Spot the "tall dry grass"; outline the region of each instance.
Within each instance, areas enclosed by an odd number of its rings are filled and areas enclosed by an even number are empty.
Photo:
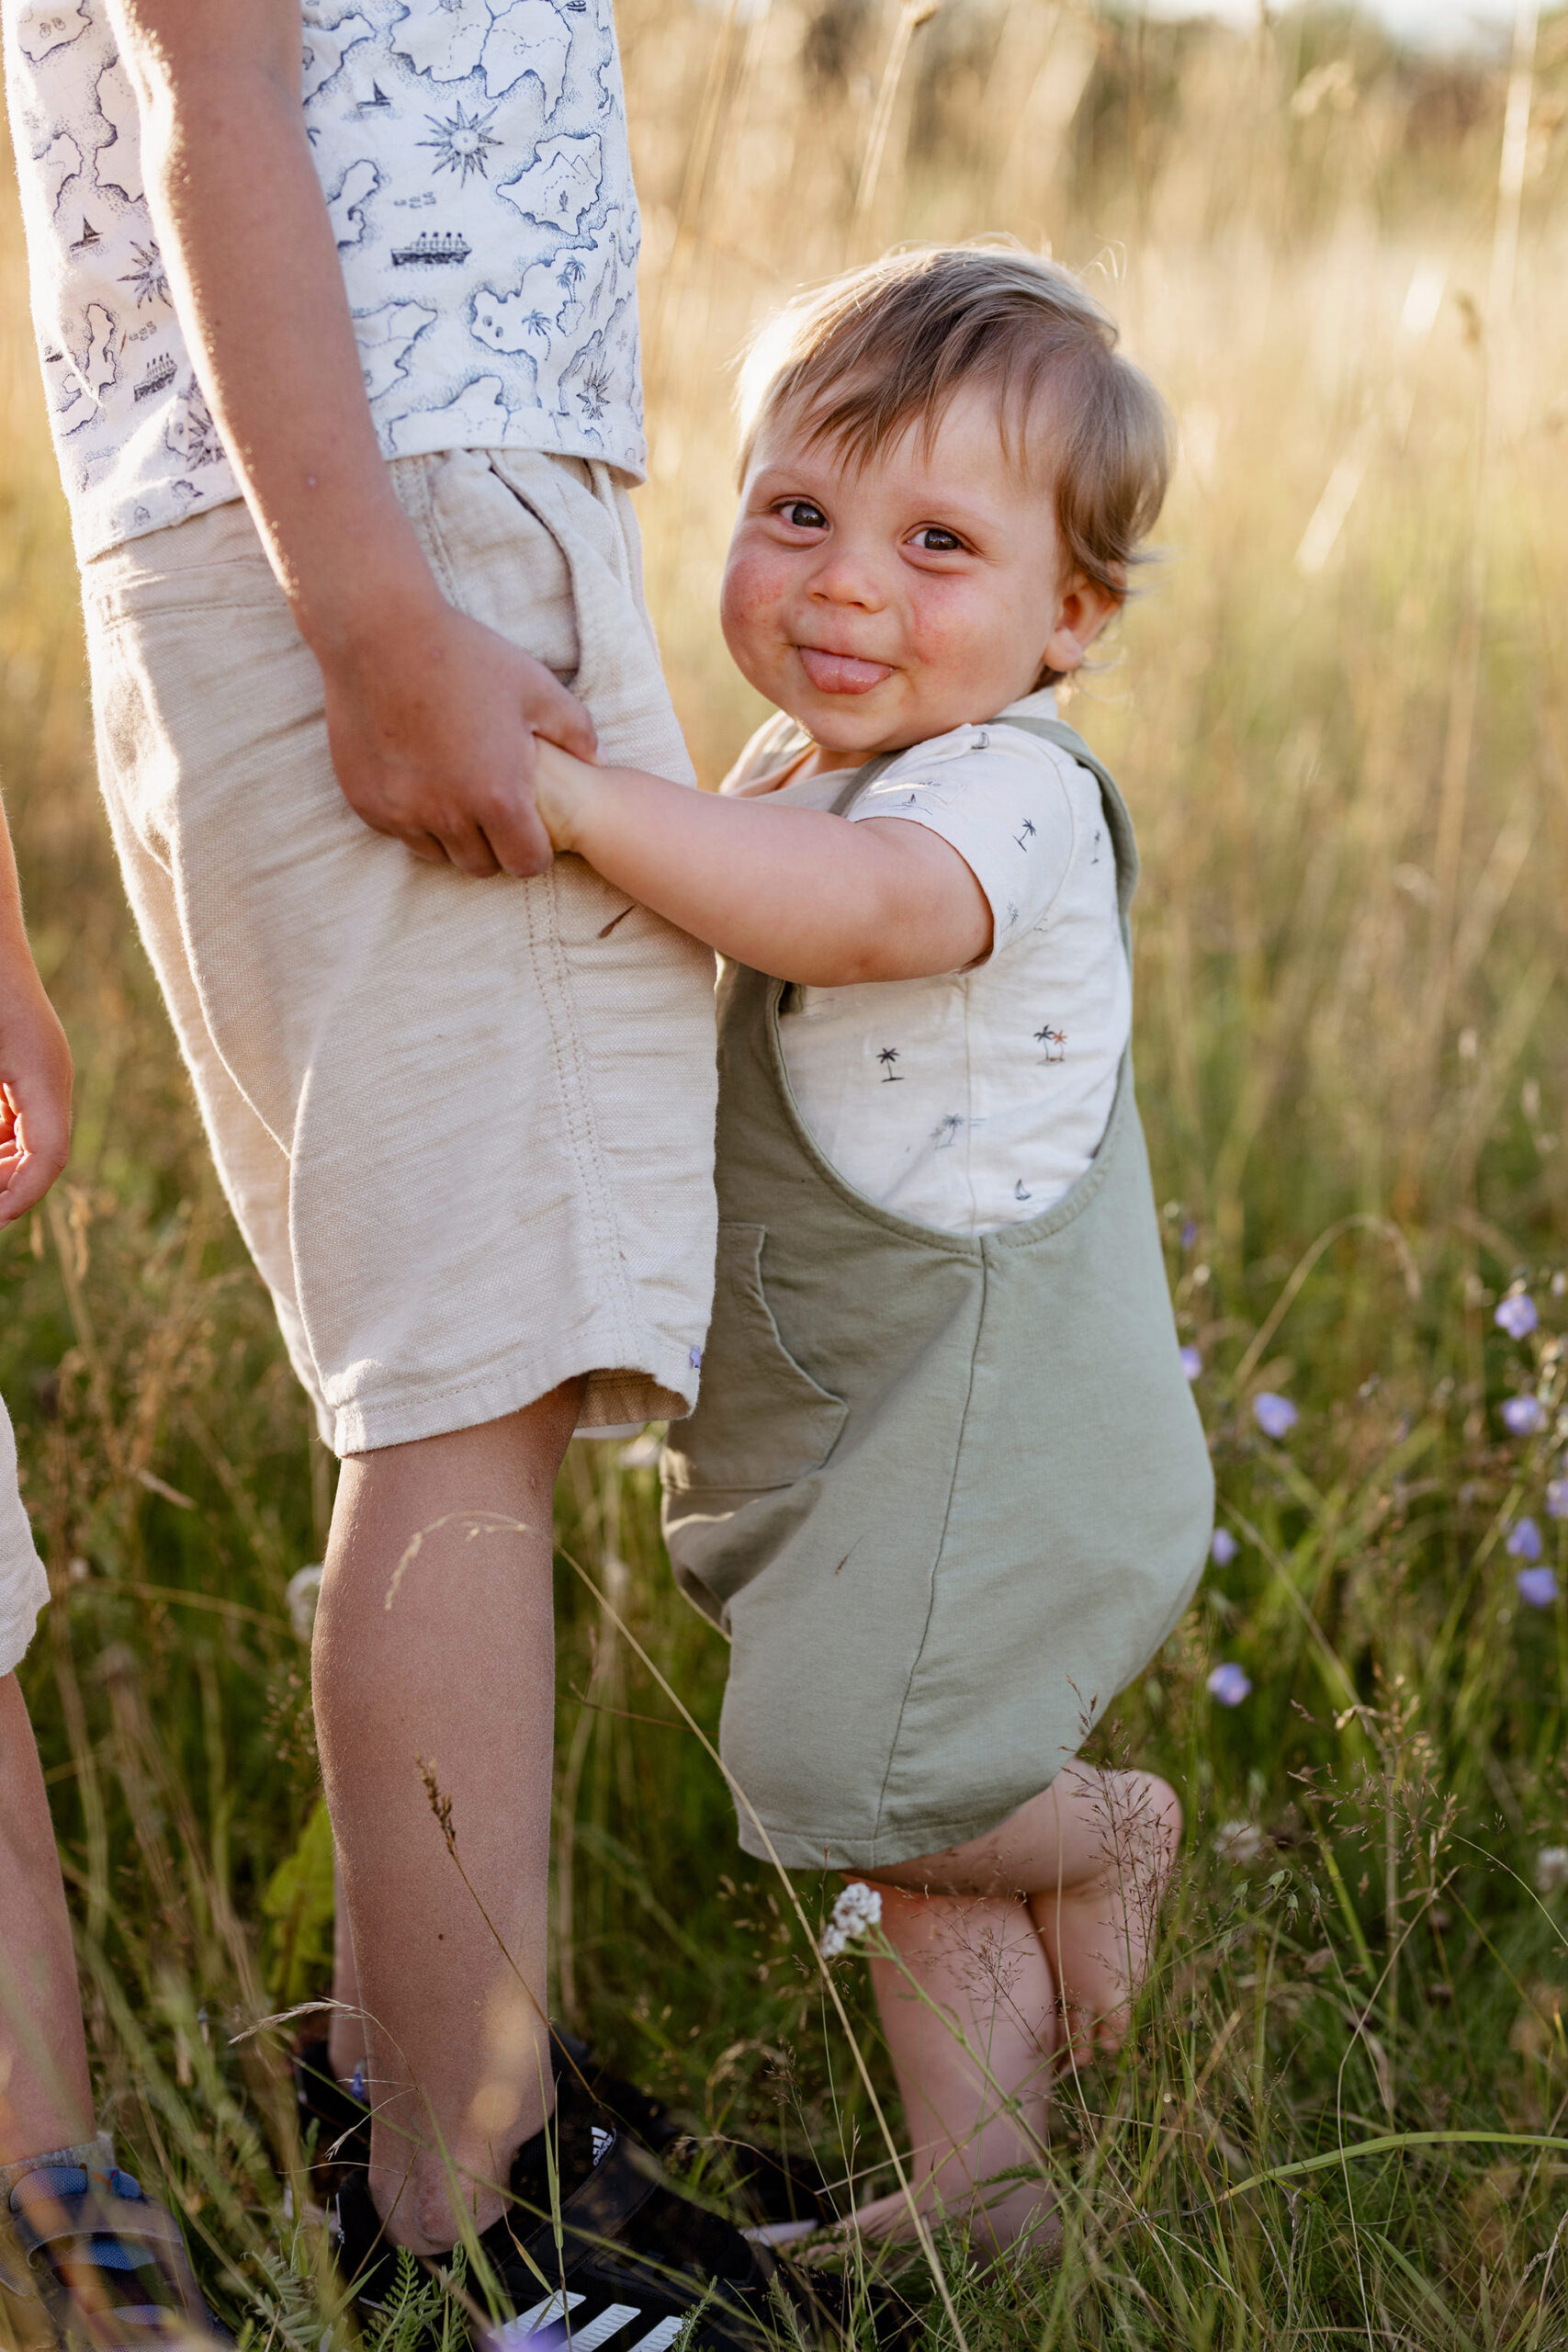
[[[975,2345],[1549,2346],[1568,2339],[1561,2265],[1568,1968],[1553,1850],[1567,1844],[1568,1609],[1526,1607],[1514,1585],[1524,1517],[1564,1566],[1548,1501],[1562,1443],[1563,1021],[1564,230],[1568,26],[1552,17],[1512,64],[1420,62],[1337,8],[1266,18],[1247,36],[1033,0],[747,7],[626,0],[621,25],[648,241],[644,288],[653,476],[641,500],[652,598],[683,720],[711,779],[758,713],[724,659],[712,615],[730,505],[727,367],[751,324],[783,292],[896,240],[1010,232],[1090,269],[1179,413],[1184,451],[1157,572],[1072,712],[1124,781],[1145,853],[1138,914],[1138,1059],[1183,1335],[1198,1346],[1232,1558],[1098,1742],[1171,1773],[1189,1808],[1189,1850],[1131,2051],[1064,2092],[1048,2151],[1067,2239],[1058,2268],[985,2278],[947,2242],[945,2288],[908,2281],[914,2340]],[[285,2217],[283,2174],[304,2203],[276,2036],[236,2040],[265,2008],[320,1990],[330,1919],[303,1657],[283,1602],[288,1575],[321,1553],[331,1481],[221,1207],[96,812],[68,548],[23,318],[21,263],[10,217],[0,241],[0,760],[42,964],[69,1020],[83,1077],[76,1157],[48,1214],[1,1243],[0,1368],[57,1597],[28,1666],[78,1921],[93,2053],[106,2115],[180,2208],[215,2294],[257,2338],[318,2352],[334,2307],[314,2236]],[[883,2162],[871,2109],[785,1892],[733,1852],[725,1790],[658,1678],[712,1730],[723,1649],[668,1593],[647,1464],[578,1447],[563,1479],[557,1974],[562,2010],[690,2116],[696,2171],[722,2181],[721,2139],[743,2125],[807,2140],[840,2177]],[[1303,1418],[1280,1445],[1250,1416],[1259,1388],[1292,1394]],[[1517,1281],[1540,1302],[1540,1329],[1516,1343],[1493,1319]],[[852,2028],[886,2091],[854,1963],[839,1969]],[[1216,1658],[1244,1664],[1255,1688],[1229,1712],[1204,1687]],[[1540,1398],[1538,1432],[1510,1437],[1496,1408],[1510,1389]]]

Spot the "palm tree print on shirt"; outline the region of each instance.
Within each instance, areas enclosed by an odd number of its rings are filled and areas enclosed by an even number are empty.
[[[1064,1061],[1067,1033],[1055,1029],[1047,1023],[1033,1034],[1034,1039],[1043,1047],[1043,1058],[1047,1064]]]
[[[902,1074],[896,1071],[892,1066],[898,1058],[898,1048],[886,1046],[878,1053],[877,1059],[883,1069],[883,1082],[903,1082]]]

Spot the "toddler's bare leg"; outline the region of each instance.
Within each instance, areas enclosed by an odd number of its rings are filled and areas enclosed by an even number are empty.
[[[313,1663],[317,1722],[366,2023],[367,2087],[374,2109],[370,2188],[394,2238],[420,2253],[452,2245],[461,2211],[481,2230],[498,2214],[512,2153],[545,2120],[551,2085],[545,2022],[547,1860],[553,1738],[552,1496],[555,1476],[576,1418],[576,1384],[502,1421],[350,1459],[343,1467],[316,1628]],[[451,1809],[455,1862],[421,1770],[426,1764]],[[354,2037],[339,2027],[333,2051],[346,2057]]]
[[[1126,2029],[1132,1996],[1143,1980],[1156,1915],[1177,1851],[1181,1822],[1179,1802],[1168,1784],[1149,1774],[1100,1771],[1074,1761],[1066,1765],[1051,1786],[988,1834],[942,1854],[905,1863],[878,1873],[881,1882],[947,1894],[1010,1894],[1026,1901],[1054,1975],[1074,2060],[1118,2047]]]
[[[916,1894],[884,1885],[882,1927],[901,1962],[874,1960],[873,1980],[911,2142],[911,2188],[926,2217],[970,2226],[976,2247],[997,2252],[1050,2225],[1050,2192],[1036,2170],[1045,2126],[1056,1992],[1026,1905],[1019,1900]],[[914,2230],[905,2197],[897,2191],[857,2209],[852,2225],[867,2238],[908,2237]],[[1010,2182],[998,2177],[1022,2166],[1032,2177]]]
[[[1027,1837],[1024,1816],[1052,1805],[1055,1818],[1055,1848],[1043,1819],[1027,1890],[1030,1912],[1057,1982],[1066,2028],[1064,2045],[1075,2064],[1119,2048],[1127,2030],[1132,1999],[1145,1978],[1158,1908],[1175,1860],[1181,1826],[1180,1803],[1167,1783],[1148,1774],[1098,1771],[1072,1763],[1048,1790],[1012,1818]]]

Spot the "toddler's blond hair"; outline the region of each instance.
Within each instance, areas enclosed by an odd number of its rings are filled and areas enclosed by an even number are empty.
[[[1117,352],[1118,326],[1076,275],[1016,245],[985,243],[905,249],[798,296],[762,328],[743,362],[739,390],[742,478],[763,424],[785,412],[804,418],[812,442],[831,442],[863,464],[914,429],[929,440],[960,386],[977,381],[994,389],[1004,445],[1025,473],[1048,472],[1066,566],[1121,600],[1164,502],[1173,458],[1170,419],[1161,396],[1141,370]]]

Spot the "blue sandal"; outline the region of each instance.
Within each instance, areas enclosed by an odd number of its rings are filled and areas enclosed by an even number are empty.
[[[51,2163],[26,2174],[27,2203],[19,2182],[8,2200],[11,2231],[27,2267],[27,2278],[68,2352],[156,2352],[199,2338],[217,2347],[232,2340],[208,2310],[192,2273],[180,2231],[169,2211],[147,2197],[133,2176],[117,2167],[96,2178],[78,2165]]]

